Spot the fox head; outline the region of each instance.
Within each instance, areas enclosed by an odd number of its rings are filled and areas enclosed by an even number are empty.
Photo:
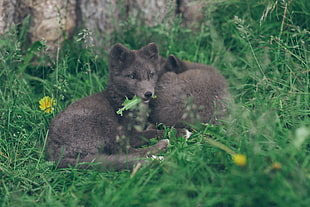
[[[151,43],[138,50],[130,50],[120,44],[117,44],[112,47],[109,57],[109,63],[110,75],[109,84],[119,96],[131,98],[136,95],[144,100],[147,104],[155,92],[155,86],[158,78],[159,64],[159,52],[158,47],[155,43]]]
[[[185,63],[175,56],[174,55],[170,55],[167,59],[163,67],[164,72],[175,72],[177,74],[181,73],[187,70],[188,69]]]

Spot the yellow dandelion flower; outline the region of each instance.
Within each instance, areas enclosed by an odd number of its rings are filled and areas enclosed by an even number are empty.
[[[55,100],[52,98],[48,96],[46,96],[44,97],[41,99],[40,98],[39,104],[39,108],[46,113],[51,113],[54,109],[53,105],[54,107],[56,104],[56,100]]]
[[[278,162],[275,162],[273,163],[264,170],[265,173],[268,173],[273,172],[273,173],[281,169],[282,168],[282,164]]]
[[[247,160],[246,155],[240,154],[233,154],[232,157],[233,162],[238,166],[242,167],[246,165]]]
[[[282,167],[281,163],[277,162],[273,163],[271,167],[272,167],[273,170],[278,170],[282,168]]]

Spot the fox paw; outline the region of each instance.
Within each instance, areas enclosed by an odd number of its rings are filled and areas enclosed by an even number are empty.
[[[150,158],[152,160],[156,160],[160,162],[164,160],[164,156],[151,155]]]
[[[152,147],[154,147],[160,151],[167,149],[168,146],[170,142],[169,139],[163,139],[161,140],[156,144]]]

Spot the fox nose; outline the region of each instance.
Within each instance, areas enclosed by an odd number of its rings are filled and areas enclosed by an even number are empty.
[[[145,98],[149,99],[150,97],[151,99],[152,94],[153,96],[152,92],[148,91],[144,94]]]

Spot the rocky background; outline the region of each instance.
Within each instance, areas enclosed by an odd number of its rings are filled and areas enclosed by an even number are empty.
[[[202,9],[206,1],[200,0],[0,0],[0,34],[2,34],[15,25],[19,26],[26,22],[30,25],[27,36],[30,44],[45,38],[51,53],[55,53],[57,49],[66,38],[70,38],[76,32],[86,28],[93,36],[95,47],[110,46],[108,45],[102,45],[107,43],[110,35],[120,27],[123,23],[132,19],[140,21],[149,26],[154,26],[164,21],[168,23],[167,18],[173,18],[177,15],[181,15],[183,25],[189,27],[195,28],[199,24],[203,17]]]

